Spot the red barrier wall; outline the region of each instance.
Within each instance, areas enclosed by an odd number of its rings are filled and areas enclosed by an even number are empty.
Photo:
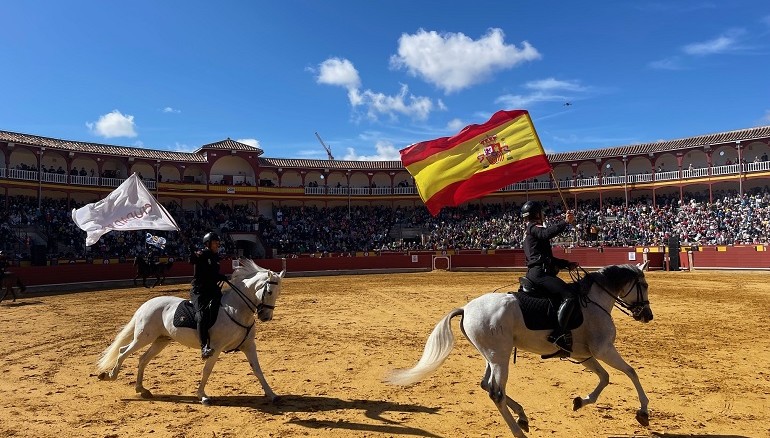
[[[364,257],[341,257],[319,258],[294,258],[286,259],[287,267],[287,272],[307,271],[348,270],[379,269],[420,268],[424,269],[431,268],[432,258],[427,255],[417,255],[417,260],[413,261],[413,256],[400,256],[382,255],[384,256]]]
[[[744,268],[765,269],[770,268],[770,251],[758,251],[756,246],[728,246],[722,247],[725,251],[719,251],[719,247],[701,247],[701,251],[697,251],[693,252],[693,264],[695,269],[702,268]],[[768,249],[765,247],[760,245],[761,248]]]
[[[77,283],[133,279],[136,271],[132,263],[95,264],[78,263],[36,267],[13,267],[8,270],[17,273],[24,283],[31,286],[39,285]],[[291,258],[285,260],[287,272],[339,271],[346,270],[430,269],[436,251],[407,255],[388,255],[364,257]],[[709,268],[746,269],[770,269],[770,251],[764,251],[768,247],[754,246],[703,247],[693,253],[693,264],[695,269]],[[628,263],[641,263],[645,255],[634,248],[605,248],[601,251],[595,248],[554,248],[554,256],[577,262],[584,267],[596,267]],[[473,268],[525,268],[524,250],[503,250],[490,254],[469,254],[463,253],[450,255],[452,269]],[[167,277],[192,276],[192,267],[188,262],[175,262]],[[664,252],[650,252],[646,254],[652,269],[664,269]],[[256,261],[260,266],[276,271],[283,269],[283,259],[261,259]],[[221,263],[221,273],[232,274],[232,261],[226,260]],[[682,269],[689,268],[686,252],[679,252]],[[629,253],[633,253],[636,260],[629,260]]]

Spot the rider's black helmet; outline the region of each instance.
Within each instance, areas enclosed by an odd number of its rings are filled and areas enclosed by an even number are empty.
[[[535,201],[528,201],[521,207],[521,215],[524,219],[529,220],[538,217],[542,216],[542,208],[541,204]]]
[[[212,232],[208,232],[203,238],[203,243],[207,245],[208,245],[210,241],[221,241],[220,237],[216,233]]]

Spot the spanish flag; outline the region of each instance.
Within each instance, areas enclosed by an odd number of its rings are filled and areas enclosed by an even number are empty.
[[[528,112],[524,110],[498,111],[484,124],[467,126],[456,135],[417,143],[400,151],[402,163],[414,178],[421,198],[432,215],[437,215],[443,207],[457,205],[500,189],[510,184],[549,172],[551,167],[535,130]]]

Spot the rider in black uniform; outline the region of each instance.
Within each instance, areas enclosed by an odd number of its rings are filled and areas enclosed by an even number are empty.
[[[564,220],[547,227],[543,225],[542,207],[537,201],[527,201],[521,209],[521,213],[526,222],[526,233],[524,241],[524,248],[528,269],[526,277],[534,283],[551,293],[559,296],[562,301],[557,313],[559,327],[547,338],[568,355],[572,350],[571,334],[566,328],[576,304],[576,299],[573,293],[565,282],[557,276],[559,269],[566,268],[573,269],[577,267],[576,263],[554,257],[552,251],[550,239],[563,232],[575,219],[571,212],[567,212]]]
[[[197,251],[191,246],[190,263],[194,264],[194,277],[192,282],[191,297],[190,301],[194,304],[196,315],[197,327],[201,343],[201,352],[202,360],[210,357],[213,352],[209,345],[209,335],[208,331],[219,309],[221,296],[221,288],[218,283],[227,280],[227,277],[219,272],[219,250],[220,238],[216,233],[210,232],[203,237],[203,242],[206,247],[203,251]]]

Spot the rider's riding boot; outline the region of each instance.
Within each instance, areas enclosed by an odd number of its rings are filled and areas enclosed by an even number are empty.
[[[198,322],[198,327],[197,325],[200,340],[201,342],[201,358],[205,360],[209,358],[213,354],[213,350],[209,346],[209,338],[207,324],[202,322]]]
[[[559,327],[549,336],[548,340],[553,343],[566,353],[572,353],[572,338],[571,333],[567,328],[573,312],[574,311],[575,297],[570,297],[563,301],[558,310],[557,319]]]

